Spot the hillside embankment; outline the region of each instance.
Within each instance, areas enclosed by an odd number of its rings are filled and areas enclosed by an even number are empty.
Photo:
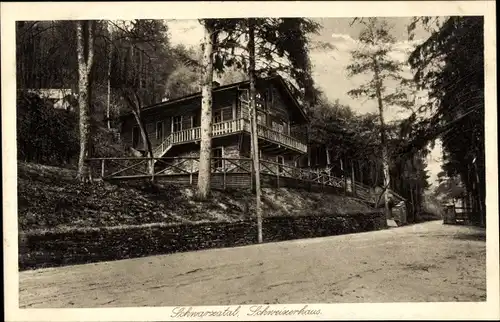
[[[254,215],[255,198],[249,189],[213,190],[211,198],[207,201],[196,201],[193,188],[151,183],[145,181],[131,182],[95,182],[91,184],[78,183],[75,179],[76,173],[72,170],[29,163],[18,163],[18,209],[19,230],[27,232],[37,230],[56,230],[61,231],[78,228],[91,228],[134,225],[142,225],[162,223],[167,224],[185,224],[212,221],[237,221],[251,219]],[[263,216],[289,216],[323,214],[334,214],[339,215],[374,212],[374,209],[354,198],[326,193],[284,188],[267,188],[263,190]]]
[[[71,170],[25,163],[20,163],[18,167],[18,192],[19,266],[20,270],[94,262],[215,248],[240,246],[257,243],[257,231],[254,207],[255,197],[249,189],[229,190],[214,190],[208,201],[199,201],[195,197],[193,188],[151,183],[146,181],[130,182],[108,182],[80,183],[74,180],[76,173]],[[386,228],[385,215],[379,210],[371,208],[354,198],[328,193],[285,188],[273,189],[263,189],[263,242],[270,242],[344,234],[376,230]]]

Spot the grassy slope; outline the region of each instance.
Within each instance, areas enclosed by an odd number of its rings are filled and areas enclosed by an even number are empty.
[[[231,221],[244,219],[252,216],[253,196],[249,190],[213,191],[211,201],[201,202],[194,200],[192,188],[152,185],[146,182],[120,183],[96,182],[92,184],[82,184],[75,181],[75,171],[27,163],[18,163],[18,210],[19,230],[26,231],[38,229],[59,229],[129,225],[137,225],[163,223],[184,223],[206,221]],[[264,215],[298,215],[314,213],[327,213],[343,214],[365,212],[370,212],[374,210],[354,199],[336,195],[316,193],[280,188],[282,189],[264,189]]]

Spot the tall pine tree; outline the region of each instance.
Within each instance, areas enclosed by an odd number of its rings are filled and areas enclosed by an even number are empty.
[[[388,151],[388,147],[385,116],[386,110],[392,106],[408,106],[408,98],[406,92],[401,90],[391,91],[388,85],[388,81],[403,82],[404,80],[401,74],[403,65],[402,63],[390,57],[389,53],[393,50],[395,39],[390,33],[390,27],[385,21],[378,18],[369,18],[358,21],[365,26],[359,36],[360,47],[352,52],[352,62],[347,68],[350,77],[358,75],[367,75],[371,78],[366,82],[357,88],[351,90],[347,93],[355,98],[364,97],[375,101],[378,108],[378,113],[380,125],[381,155],[384,178],[384,202],[386,214],[388,218],[392,217],[389,201],[390,197],[388,189],[390,189],[390,156]]]

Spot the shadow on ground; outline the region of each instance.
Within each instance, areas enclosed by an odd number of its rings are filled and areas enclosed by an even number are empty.
[[[479,232],[472,234],[458,234],[453,237],[456,239],[462,240],[477,241],[486,241],[486,235],[485,231],[483,232]]]

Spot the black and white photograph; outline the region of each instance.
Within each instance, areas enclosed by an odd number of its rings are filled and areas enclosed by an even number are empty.
[[[8,321],[257,320],[384,318],[499,318],[499,285],[495,1],[355,2],[192,2],[105,3],[2,3],[2,126],[5,299]]]

